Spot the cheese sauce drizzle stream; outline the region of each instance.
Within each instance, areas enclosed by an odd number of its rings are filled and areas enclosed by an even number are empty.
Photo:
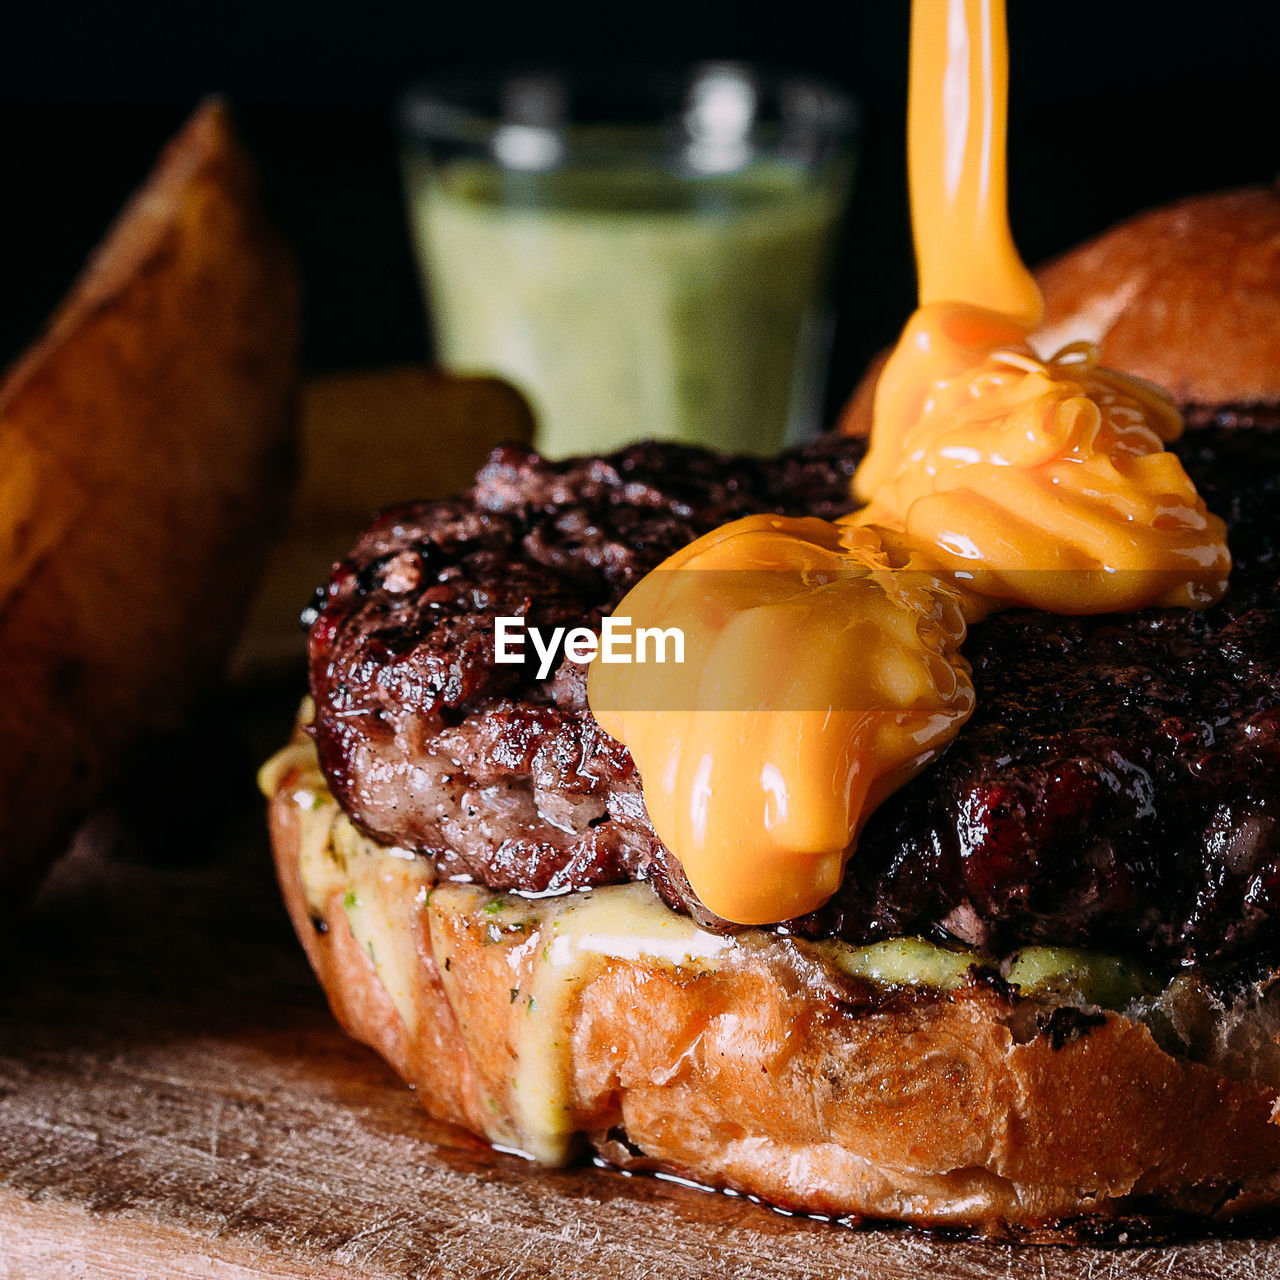
[[[629,748],[641,775],[650,818],[706,908],[733,922],[765,925],[816,909],[837,889],[862,824],[878,803],[936,758],[972,713],[975,693],[960,648],[968,626],[995,609],[1021,605],[1075,615],[1173,605],[1206,607],[1222,597],[1230,567],[1223,523],[1208,512],[1177,458],[1163,449],[1183,428],[1173,402],[1155,386],[1099,367],[1095,348],[1080,342],[1040,360],[1028,341],[1043,312],[1038,288],[1014,248],[1007,220],[1005,149],[1008,68],[1004,0],[913,0],[909,113],[910,184],[921,299],[878,383],[871,445],[853,485],[864,509],[838,522],[756,515],[694,541],[638,584],[615,611],[638,627],[682,627],[686,660],[680,668],[591,664],[589,705],[602,726]]]

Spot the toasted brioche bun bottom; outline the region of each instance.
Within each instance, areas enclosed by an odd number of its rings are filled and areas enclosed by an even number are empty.
[[[756,931],[741,935],[711,962],[604,954],[566,976],[537,970],[561,943],[558,924],[512,916],[513,896],[423,879],[425,862],[394,850],[358,895],[340,883],[303,885],[306,848],[346,821],[304,768],[283,768],[273,781],[268,814],[277,871],[291,919],[341,1026],[384,1057],[434,1114],[502,1145],[527,1149],[529,1062],[534,1053],[560,1052],[554,1127],[583,1135],[618,1165],[672,1172],[712,1187],[732,1188],[787,1209],[841,1218],[889,1219],[1037,1239],[1058,1239],[1184,1213],[1221,1221],[1280,1203],[1280,1137],[1274,1088],[1169,1055],[1141,1022],[1099,1011],[1066,1037],[1047,1034],[1046,1008],[976,979],[953,991],[874,991],[827,961],[821,949]],[[693,926],[653,900],[677,931]],[[377,912],[377,952],[367,925]],[[529,1037],[552,1012],[556,1023]]]

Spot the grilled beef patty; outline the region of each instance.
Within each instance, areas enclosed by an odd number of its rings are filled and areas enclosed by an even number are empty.
[[[1227,519],[1235,565],[1227,598],[1210,611],[1166,610],[1080,619],[1021,610],[998,615],[972,628],[963,652],[973,665],[979,707],[943,757],[869,819],[842,890],[822,911],[781,927],[810,936],[837,934],[855,942],[913,932],[944,932],[999,951],[1032,941],[1142,952],[1169,965],[1231,962],[1280,950],[1280,410],[1191,410],[1192,428],[1176,448],[1211,509]],[[863,442],[834,436],[770,461],[722,457],[679,445],[643,444],[606,457],[552,464],[523,449],[497,449],[463,497],[396,507],[379,517],[319,595],[309,619],[313,731],[324,770],[343,807],[370,836],[432,856],[443,875],[470,878],[496,889],[541,893],[647,877],[670,903],[712,927],[729,927],[706,912],[650,826],[629,752],[600,729],[587,709],[583,669],[565,661],[550,681],[538,682],[535,668],[494,662],[494,618],[513,614],[540,628],[596,624],[640,577],[697,536],[747,513],[836,516],[850,509],[849,485]]]

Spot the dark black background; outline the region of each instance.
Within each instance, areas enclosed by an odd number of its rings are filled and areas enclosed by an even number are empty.
[[[270,200],[298,247],[307,293],[307,365],[312,370],[371,366],[421,357],[425,332],[403,224],[391,110],[398,89],[421,74],[476,65],[678,61],[702,57],[738,57],[823,74],[856,91],[867,108],[863,155],[838,283],[840,317],[831,390],[833,405],[849,388],[868,355],[892,336],[911,305],[913,288],[903,171],[908,0],[852,0],[842,5],[785,2],[764,8],[665,0],[639,5],[472,2],[241,0],[215,7],[140,0],[72,6],[10,0],[0,24],[0,281],[0,359],[8,359],[30,338],[117,207],[201,92],[219,88],[230,97],[261,163]],[[1200,5],[1096,0],[1074,3],[1009,0],[1012,55],[1011,216],[1023,254],[1034,263],[1146,205],[1194,191],[1273,178],[1280,167],[1280,4],[1230,0]]]

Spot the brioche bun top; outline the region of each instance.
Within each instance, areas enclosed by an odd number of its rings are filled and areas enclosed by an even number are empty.
[[[1045,320],[1033,341],[1041,354],[1046,354],[1081,337],[1098,343],[1104,364],[1162,385],[1181,404],[1280,402],[1280,188],[1267,186],[1194,197],[1138,215],[1043,266],[1036,274],[1045,298]]]
[[[1046,357],[1073,340],[1086,339],[1098,344],[1104,365],[1145,378],[1167,389],[1179,404],[1280,403],[1280,187],[1272,185],[1191,197],[1135,216],[1042,266],[1035,274],[1045,299],[1045,318],[1032,343]],[[853,435],[869,432],[875,383],[887,352],[874,358],[841,417],[840,429]]]

